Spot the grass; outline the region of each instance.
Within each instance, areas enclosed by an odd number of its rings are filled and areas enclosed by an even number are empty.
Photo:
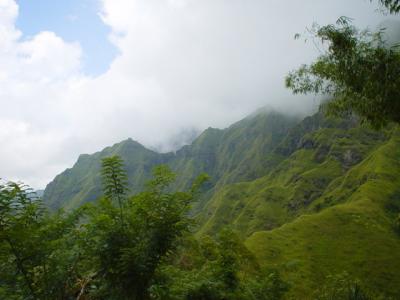
[[[338,185],[343,185],[342,176],[353,176],[349,172],[386,140],[384,134],[376,132],[363,128],[342,129],[336,128],[320,128],[299,137],[298,148],[286,157],[273,152],[266,155],[265,161],[276,160],[275,164],[269,164],[265,171],[266,175],[254,180],[227,185],[218,188],[211,198],[203,208],[198,218],[201,226],[198,234],[215,234],[224,226],[229,225],[237,230],[245,237],[256,231],[273,229],[293,220],[304,213],[311,213],[343,201],[360,183],[351,183],[348,190],[343,190],[341,194],[335,189]],[[350,153],[357,153],[354,161]],[[335,190],[335,195],[330,194],[331,190]],[[362,176],[359,181],[363,180]]]
[[[264,266],[277,268],[283,272],[284,278],[292,284],[291,295],[299,299],[306,299],[322,284],[327,275],[340,273],[346,271],[363,281],[372,289],[396,299],[400,297],[400,238],[392,229],[392,219],[385,208],[391,196],[397,192],[400,185],[400,133],[396,131],[388,142],[369,155],[363,162],[348,172],[339,185],[329,193],[333,198],[337,192],[341,198],[343,188],[357,187],[349,196],[345,202],[325,209],[318,213],[300,216],[292,222],[270,231],[261,231],[253,233],[247,240],[246,244]],[[365,175],[368,179],[360,181]]]

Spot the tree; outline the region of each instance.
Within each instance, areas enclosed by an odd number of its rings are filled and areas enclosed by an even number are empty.
[[[117,201],[120,211],[120,216],[121,224],[123,224],[123,202],[126,198],[126,195],[128,190],[127,185],[127,174],[123,166],[123,161],[119,156],[115,155],[114,156],[108,157],[102,159],[102,166],[101,173],[103,181],[103,187],[104,195],[109,199],[113,201]]]
[[[5,299],[63,299],[72,296],[78,276],[71,266],[75,265],[77,259],[74,245],[73,236],[71,229],[75,227],[79,219],[79,213],[72,213],[67,216],[60,212],[50,215],[43,206],[40,200],[33,198],[30,189],[21,184],[9,182],[0,186],[0,296]]]
[[[149,287],[156,281],[155,274],[161,263],[174,252],[182,235],[189,232],[192,221],[188,213],[190,205],[207,176],[203,175],[196,179],[188,192],[171,191],[169,187],[176,177],[167,166],[161,166],[154,169],[154,178],[148,184],[143,192],[128,198],[125,194],[123,165],[118,158],[105,160],[103,171],[106,187],[107,196],[100,199],[98,203],[85,205],[77,210],[67,213],[61,211],[51,214],[45,209],[39,199],[33,199],[25,186],[13,183],[0,184],[0,298],[15,300],[26,299],[42,300],[65,299],[82,299],[88,296],[92,299],[150,299]],[[122,207],[124,211],[124,223],[122,223]]]
[[[187,240],[180,252],[173,261],[169,261],[160,268],[157,283],[152,288],[154,299],[163,299],[178,300],[182,299],[199,300],[280,300],[288,290],[288,285],[281,278],[277,271],[261,269],[255,257],[247,248],[239,236],[226,227],[216,237],[204,236]]]
[[[0,186],[0,230],[1,252],[1,262],[2,268],[7,269],[14,274],[17,279],[17,288],[21,294],[27,295],[28,293],[34,299],[38,299],[39,295],[34,286],[35,281],[32,272],[32,258],[27,262],[26,257],[34,258],[36,264],[39,257],[38,253],[40,250],[35,243],[30,244],[33,240],[28,238],[30,234],[36,231],[38,223],[41,217],[41,213],[37,206],[30,200],[24,187],[15,183],[10,182]],[[1,282],[9,283],[8,278],[2,274]],[[11,264],[6,263],[11,260]]]
[[[92,262],[93,275],[91,279],[91,290],[87,291],[90,295],[95,295],[103,299],[150,299],[149,289],[154,280],[156,271],[164,259],[176,249],[180,237],[189,230],[192,221],[188,214],[190,207],[198,188],[207,177],[201,176],[193,185],[189,192],[172,192],[169,188],[176,175],[166,166],[161,166],[154,169],[153,178],[147,185],[144,191],[127,199],[124,208],[124,226],[117,226],[119,222],[117,210],[109,196],[103,199],[91,209],[88,215],[89,220],[85,227],[86,235],[85,256],[91,258]]]
[[[245,283],[247,298],[256,300],[278,300],[282,299],[289,289],[289,285],[281,279],[281,277],[278,271],[272,270],[262,272],[258,275],[251,278]]]
[[[400,0],[379,0],[380,3],[387,8],[389,12],[393,14],[398,13],[400,12]]]
[[[400,53],[397,46],[388,47],[384,39],[383,31],[372,33],[368,31],[360,31],[352,25],[349,18],[342,17],[333,25],[322,26],[314,25],[310,31],[313,37],[320,41],[325,48],[322,55],[313,63],[309,65],[304,65],[286,77],[286,86],[296,94],[300,93],[305,94],[312,93],[325,95],[333,99],[321,106],[328,114],[339,116],[348,115],[354,113],[360,117],[362,122],[368,122],[378,129],[390,122],[400,123],[400,72]],[[391,1],[379,1],[392,12],[396,14],[400,9],[399,0]]]

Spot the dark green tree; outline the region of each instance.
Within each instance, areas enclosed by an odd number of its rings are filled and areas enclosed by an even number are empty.
[[[193,300],[274,300],[282,299],[289,287],[280,277],[278,271],[262,270],[254,256],[245,246],[239,236],[229,229],[223,229],[215,238],[204,236],[186,243],[174,263],[170,261],[159,270],[161,277],[152,288],[154,299],[163,299],[178,300],[182,299]]]
[[[310,31],[313,38],[320,41],[323,53],[316,61],[309,65],[303,65],[297,70],[289,74],[286,79],[286,86],[296,94],[305,94],[312,93],[324,95],[332,99],[321,106],[328,114],[339,116],[354,114],[358,115],[362,121],[368,122],[378,129],[390,122],[400,123],[400,72],[400,53],[397,46],[388,47],[385,40],[383,31],[372,33],[368,31],[361,31],[352,25],[349,18],[342,17],[338,20],[336,25],[319,26],[315,24]],[[395,13],[399,10],[399,1],[381,1],[389,10]]]
[[[31,190],[24,185],[10,182],[0,186],[0,283],[1,297],[5,299],[65,299],[73,295],[78,276],[75,270],[71,270],[77,259],[73,239],[72,230],[76,225],[79,219],[79,213],[72,213],[67,216],[60,212],[50,215],[44,208],[40,200],[33,198]]]
[[[244,294],[247,296],[243,299],[266,300],[278,300],[282,299],[289,289],[289,285],[281,279],[279,272],[274,270],[267,271],[267,270],[255,275],[251,277],[247,281],[243,283]]]
[[[17,280],[15,287],[21,295],[29,295],[33,299],[38,299],[39,294],[35,287],[35,279],[32,273],[32,269],[35,264],[39,264],[38,262],[40,250],[37,246],[29,237],[30,233],[35,232],[37,228],[42,214],[35,203],[29,198],[27,192],[23,186],[11,182],[0,186],[0,223],[1,259],[2,270],[7,269],[14,275]],[[5,283],[10,283],[7,278],[5,272],[1,272],[0,282]],[[28,261],[26,257],[34,258],[35,262],[31,259]],[[7,264],[8,259],[13,263]]]
[[[108,157],[102,159],[102,166],[101,173],[103,181],[103,187],[104,195],[109,199],[118,203],[120,214],[121,223],[123,223],[123,203],[126,198],[128,190],[127,174],[124,168],[123,160],[119,156],[115,155],[114,156]]]
[[[192,223],[192,219],[188,215],[191,203],[200,184],[206,177],[196,181],[192,189],[188,192],[172,192],[169,187],[176,177],[167,166],[161,166],[154,169],[154,177],[147,185],[143,192],[127,199],[124,208],[124,227],[118,226],[118,210],[108,196],[104,199],[89,212],[89,222],[85,225],[86,237],[85,256],[91,257],[93,266],[92,287],[87,292],[102,299],[150,299],[149,287],[154,283],[156,271],[165,258],[172,254],[176,248],[182,235],[188,231]]]

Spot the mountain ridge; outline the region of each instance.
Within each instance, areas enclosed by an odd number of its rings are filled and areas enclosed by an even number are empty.
[[[116,154],[121,156],[125,161],[132,193],[140,191],[146,181],[150,178],[152,168],[160,164],[168,164],[178,175],[177,182],[175,186],[179,188],[187,188],[197,175],[203,172],[208,173],[212,178],[212,185],[216,184],[227,172],[233,172],[236,161],[241,161],[241,157],[247,148],[253,148],[253,144],[258,144],[255,151],[261,152],[275,144],[276,140],[270,141],[263,136],[270,134],[272,139],[277,135],[278,140],[284,136],[287,130],[298,121],[293,117],[286,117],[274,111],[260,111],[251,118],[247,117],[236,123],[224,129],[209,128],[204,131],[189,145],[185,145],[175,152],[159,153],[149,149],[129,138],[92,154],[81,154],[73,166],[56,176],[54,180],[47,185],[42,199],[53,209],[64,207],[68,209],[75,207],[87,201],[93,201],[101,195],[101,181],[99,175],[101,158]],[[242,174],[232,174],[223,179],[230,182],[246,176],[246,165],[243,161],[241,170]],[[236,139],[244,134],[248,135],[247,141],[238,143]],[[282,130],[273,128],[274,125],[281,126]]]

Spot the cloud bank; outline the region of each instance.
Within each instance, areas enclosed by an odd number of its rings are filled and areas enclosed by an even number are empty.
[[[377,24],[381,17],[368,1],[319,1],[315,0],[293,1],[264,0],[100,0],[99,16],[111,29],[110,40],[119,51],[106,73],[96,77],[87,76],[82,68],[82,51],[78,43],[68,43],[50,31],[40,32],[27,40],[15,25],[19,7],[14,0],[0,0],[0,143],[0,177],[22,180],[35,187],[43,187],[58,173],[71,166],[80,153],[91,153],[115,142],[131,137],[148,146],[169,150],[178,144],[180,134],[186,136],[193,130],[201,130],[209,126],[224,127],[262,106],[267,106],[289,113],[305,113],[316,108],[317,102],[311,97],[294,97],[284,87],[283,78],[288,71],[311,60],[318,54],[312,43],[304,44],[293,39],[294,34],[315,22],[331,23],[343,15],[355,17],[358,25]]]

